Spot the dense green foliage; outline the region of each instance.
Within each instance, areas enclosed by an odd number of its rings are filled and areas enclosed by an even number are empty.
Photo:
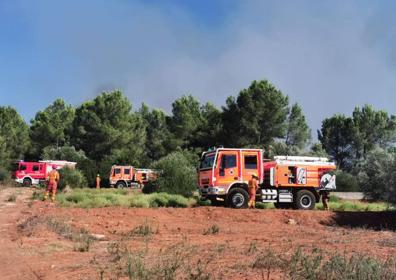
[[[63,190],[67,185],[71,188],[82,188],[87,186],[87,181],[85,177],[81,171],[77,169],[65,168],[63,168],[59,170],[60,176],[60,182],[59,180],[58,186],[59,190]]]
[[[139,112],[144,120],[146,132],[145,152],[149,160],[157,160],[166,155],[168,151],[172,150],[172,143],[169,142],[170,137],[170,133],[169,129],[167,125],[167,115],[163,111],[156,109],[150,110],[147,105],[143,104]]]
[[[8,107],[0,107],[0,165],[8,168],[10,165],[12,160],[22,159],[24,154],[27,153],[30,146],[29,132],[29,128],[22,118],[14,108]]]
[[[53,147],[57,148],[69,143],[70,139],[71,126],[74,119],[75,110],[72,106],[67,104],[61,99],[57,99],[48,107],[42,111],[38,112],[33,120],[31,121],[30,134],[33,146],[33,151],[38,157],[43,152],[44,147]]]
[[[362,190],[364,191],[369,198],[387,201],[394,203],[396,203],[396,152],[389,152],[378,148],[368,153],[365,160],[359,165],[359,178]]]
[[[100,174],[102,178],[102,185],[106,186],[110,169],[113,164],[123,164],[144,167],[150,166],[165,171],[153,188],[190,196],[196,185],[195,170],[199,155],[210,147],[222,145],[226,147],[251,147],[264,148],[268,157],[281,154],[328,156],[337,163],[340,169],[337,181],[340,190],[360,190],[360,185],[367,194],[374,198],[395,201],[394,155],[393,149],[396,143],[396,117],[367,105],[361,108],[357,106],[350,116],[336,114],[323,120],[318,136],[320,142],[311,144],[311,132],[301,107],[296,103],[290,106],[288,97],[267,80],[252,82],[246,89],[242,89],[237,95],[228,97],[224,106],[220,109],[210,103],[203,104],[191,95],[184,95],[172,102],[172,112],[168,114],[160,110],[150,108],[144,104],[138,110],[134,109],[126,96],[119,91],[105,92],[90,100],[76,107],[70,105],[59,99],[37,114],[29,127],[13,107],[0,107],[0,167],[9,170],[13,160],[24,158],[28,160],[55,159],[74,161],[82,172],[88,185],[94,185],[96,174]],[[379,148],[382,154],[378,155]]]
[[[194,206],[197,202],[193,199],[189,199],[179,195],[174,195],[166,193],[155,193],[147,195],[127,190],[109,190],[103,189],[99,190],[83,189],[75,189],[65,194],[58,194],[57,199],[62,207],[72,207],[91,208],[115,206],[121,206],[145,208],[156,207],[182,207],[182,208]]]
[[[362,108],[356,107],[351,117],[340,115],[336,115],[323,121],[321,131],[318,132],[319,139],[326,152],[337,162],[339,167],[345,172],[338,175],[337,184],[342,187],[349,185],[345,190],[350,189],[357,189],[356,185],[359,184],[359,189],[364,191],[368,197],[392,202],[396,202],[396,177],[394,174],[396,166],[394,149],[396,142],[396,118],[384,111],[380,110],[376,111],[372,106],[367,105]]]
[[[191,162],[191,155],[188,154],[188,152],[183,152],[178,151],[171,153],[157,161],[153,163],[151,167],[158,170],[162,171],[161,175],[155,183],[155,190],[162,192],[165,192],[173,194],[180,194],[186,196],[191,196],[196,189],[196,171],[194,167]]]
[[[354,151],[354,137],[356,130],[353,123],[353,120],[342,115],[336,115],[332,117],[324,120],[322,124],[322,128],[320,132],[318,132],[318,137],[326,151],[338,164],[340,168],[346,168],[351,167],[353,159]]]
[[[100,95],[93,100],[82,104],[76,111],[71,138],[71,142],[76,148],[84,151],[89,158],[99,161],[109,157],[121,163],[128,163],[137,164],[143,155],[143,145],[145,138],[144,123],[140,115],[132,111],[132,107],[128,99],[119,90],[111,93],[104,93]]]
[[[263,146],[271,144],[277,138],[284,138],[286,132],[287,124],[286,120],[289,112],[288,101],[288,97],[270,83],[265,81],[253,81],[248,89],[243,89],[236,98],[232,96],[226,100],[226,105],[223,109],[223,141],[226,146],[235,147],[240,147],[252,145],[255,146]]]
[[[309,127],[306,122],[305,117],[300,106],[296,103],[292,106],[290,114],[288,118],[286,137],[285,141],[288,146],[295,146],[302,149],[306,146],[311,137],[311,131]]]
[[[379,110],[375,111],[371,106],[367,105],[362,108],[356,107],[351,118],[343,115],[336,115],[323,121],[321,131],[318,132],[318,137],[326,151],[335,160],[342,169],[351,170],[358,163],[365,158],[368,153],[377,147],[387,148],[395,144],[396,136],[396,118],[393,116],[389,116],[387,112]]]
[[[336,173],[336,179],[337,191],[346,192],[359,192],[360,188],[359,184],[358,177],[351,174],[347,172],[340,170],[339,169]]]
[[[10,178],[9,173],[6,168],[5,168],[1,166],[0,167],[0,182],[4,182],[8,180]]]

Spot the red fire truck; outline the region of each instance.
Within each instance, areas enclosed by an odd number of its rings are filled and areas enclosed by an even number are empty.
[[[49,172],[55,167],[56,169],[60,169],[66,166],[70,168],[75,168],[76,163],[74,162],[55,160],[46,160],[44,161],[34,162],[30,162],[20,161],[15,163],[13,171],[13,177],[17,183],[23,184],[25,186],[37,185],[45,181],[47,177]]]
[[[213,204],[226,205],[235,208],[246,208],[249,199],[248,188],[248,182],[254,172],[259,177],[259,188],[256,195],[256,201],[274,203],[277,208],[313,209],[323,194],[336,189],[334,170],[337,166],[326,158],[314,157],[279,156],[271,160],[265,160],[263,149],[242,149],[218,148],[210,151],[203,153],[199,169],[198,182],[200,195],[204,199],[210,199]]]

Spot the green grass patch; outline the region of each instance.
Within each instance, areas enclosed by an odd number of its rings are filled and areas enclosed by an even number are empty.
[[[330,196],[328,205],[330,210],[337,211],[353,211],[357,212],[362,211],[372,211],[376,212],[383,211],[389,211],[396,210],[395,207],[388,203],[382,202],[373,202],[348,200],[344,200],[334,196]],[[316,209],[320,210],[324,209],[322,203],[316,204]]]
[[[179,207],[183,208],[188,207],[192,207],[196,205],[196,200],[191,198],[187,198],[180,195],[175,195],[164,193],[160,193],[144,194],[130,190],[106,189],[75,189],[68,193],[61,193],[57,195],[57,200],[62,207],[98,208],[100,207],[121,206],[130,207],[145,208],[168,207]]]
[[[273,203],[266,203],[260,202],[256,202],[255,207],[255,208],[260,209],[275,209],[275,207]]]

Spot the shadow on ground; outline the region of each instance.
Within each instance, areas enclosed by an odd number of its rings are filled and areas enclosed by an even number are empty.
[[[396,211],[376,212],[341,212],[335,211],[333,217],[328,220],[322,222],[322,224],[330,226],[339,226],[353,228],[364,228],[378,231],[383,230],[389,230],[396,231]]]

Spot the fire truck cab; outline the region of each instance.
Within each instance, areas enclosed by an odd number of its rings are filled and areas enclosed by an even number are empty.
[[[112,187],[123,188],[128,187],[137,188],[141,188],[150,181],[153,181],[157,179],[158,173],[157,171],[150,169],[145,169],[135,168],[132,166],[126,166],[114,165],[111,169],[110,176],[109,180]]]
[[[320,198],[321,194],[336,189],[335,177],[332,173],[336,168],[335,163],[329,162],[327,158],[309,157],[277,156],[272,160],[265,160],[263,149],[248,149],[218,148],[213,150],[203,153],[199,167],[198,178],[199,191],[201,198],[210,200],[215,205],[226,205],[235,208],[246,208],[249,199],[248,188],[248,183],[254,172],[258,177],[259,186],[256,196],[256,201],[274,203],[277,208],[313,209]]]

